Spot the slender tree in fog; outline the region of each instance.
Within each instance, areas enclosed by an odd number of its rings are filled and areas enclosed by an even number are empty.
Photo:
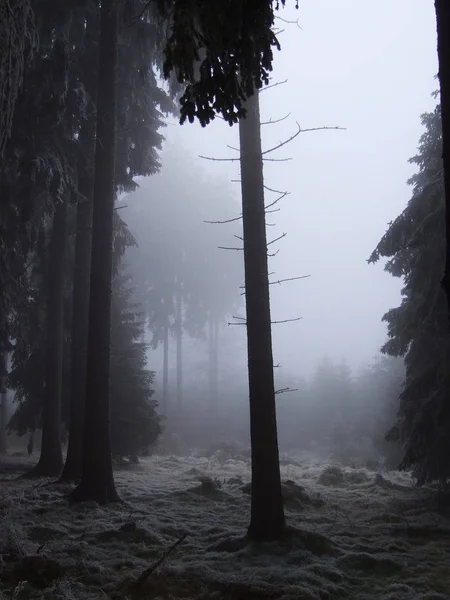
[[[91,268],[86,390],[82,474],[79,485],[72,494],[72,499],[76,501],[93,500],[103,504],[119,500],[115,487],[112,466],[109,418],[110,382],[111,289],[112,281],[113,213],[115,194],[115,136],[116,126],[117,78],[118,6],[114,0],[105,0],[101,6],[98,83],[95,166],[95,177],[93,203]]]
[[[247,344],[250,404],[250,422],[252,454],[252,483],[251,518],[248,534],[250,538],[259,541],[277,539],[283,532],[285,524],[281,484],[278,445],[272,347],[267,248],[264,197],[263,168],[260,130],[259,91],[255,90],[245,103],[246,117],[239,121],[244,252]]]
[[[48,294],[46,328],[45,383],[45,394],[42,419],[42,435],[41,452],[38,464],[28,475],[35,476],[57,477],[61,472],[63,465],[61,442],[61,408],[63,364],[64,306],[64,279],[66,263],[65,258],[67,242],[67,201],[63,201],[56,205],[54,214],[48,256],[49,273],[48,282]]]

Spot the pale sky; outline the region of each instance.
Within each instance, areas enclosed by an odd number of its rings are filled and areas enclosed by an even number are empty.
[[[400,302],[400,282],[384,272],[382,265],[369,266],[366,261],[387,227],[387,223],[399,214],[412,193],[405,183],[414,171],[407,161],[415,153],[421,132],[420,115],[436,105],[430,94],[437,88],[437,63],[434,6],[433,0],[301,0],[299,11],[292,6],[278,13],[285,19],[298,19],[301,27],[280,23],[284,30],[280,38],[282,49],[276,56],[273,82],[288,79],[287,83],[264,92],[261,96],[263,120],[276,119],[290,113],[289,120],[263,127],[263,147],[270,147],[295,133],[297,120],[302,127],[340,126],[347,130],[304,133],[272,157],[277,158],[292,157],[291,162],[265,163],[265,183],[270,187],[291,192],[281,205],[282,210],[267,218],[277,226],[268,228],[268,239],[286,232],[288,236],[280,242],[278,255],[270,260],[269,269],[276,279],[311,274],[311,279],[271,287],[272,314],[274,320],[304,317],[300,322],[274,326],[274,359],[291,372],[308,376],[322,356],[327,355],[337,360],[345,358],[354,370],[370,361],[385,339],[386,331],[381,319],[384,312]],[[181,143],[194,154],[224,157],[237,155],[226,146],[238,144],[238,129],[217,120],[206,128],[188,124],[181,127],[174,122],[165,132],[168,141]],[[236,180],[240,176],[238,163],[207,163],[198,158],[202,168]],[[245,339],[244,328],[236,328],[241,336]],[[240,186],[236,183],[236,196],[240,195]]]

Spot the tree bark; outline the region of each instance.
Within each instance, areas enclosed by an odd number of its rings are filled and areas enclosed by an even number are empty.
[[[446,261],[444,275],[441,284],[442,288],[446,295],[448,309],[449,329],[450,327],[450,4],[448,0],[435,0],[436,19],[437,27],[437,47],[439,66],[439,74],[441,103],[442,137],[443,140],[442,153],[444,172],[445,206],[446,212]]]
[[[0,411],[0,454],[5,454],[7,451],[6,429],[7,423],[7,371],[6,362],[4,355],[0,353],[0,400],[1,404]]]
[[[240,144],[241,182],[243,210],[243,223],[247,332],[251,443],[252,457],[251,461],[252,475],[251,518],[247,536],[254,541],[267,541],[279,538],[284,532],[285,522],[281,486],[277,432],[275,392],[274,385],[270,306],[264,198],[263,169],[260,129],[259,95],[256,91],[245,103],[247,116],[239,121]]]
[[[162,403],[162,409],[163,413],[167,418],[168,412],[168,375],[169,353],[169,318],[167,314],[165,317],[163,339],[163,380]]]
[[[67,200],[57,204],[54,214],[49,252],[49,265],[48,296],[46,320],[47,333],[46,350],[46,362],[45,393],[43,412],[41,451],[38,463],[26,476],[51,477],[59,476],[63,467],[63,461],[61,443],[61,412],[64,334],[64,286],[67,227]]]
[[[211,314],[209,320],[209,392],[211,409],[214,414],[217,409],[218,399],[218,321],[214,314]]]
[[[82,471],[83,431],[85,412],[87,352],[89,319],[89,303],[92,233],[92,219],[94,184],[94,169],[96,121],[95,108],[97,84],[96,79],[96,48],[98,41],[97,19],[90,18],[87,27],[87,36],[83,68],[86,90],[91,100],[90,112],[82,123],[79,136],[78,177],[78,193],[81,198],[77,205],[77,212],[73,288],[71,369],[69,440],[65,465],[61,477],[61,482],[75,482],[80,480]]]
[[[117,93],[117,81],[118,6],[116,0],[103,0],[101,7],[101,19],[99,57],[95,168],[92,238],[88,345],[86,379],[86,399],[83,446],[82,474],[80,483],[71,496],[73,501],[91,500],[103,504],[120,500],[115,487],[112,465],[110,431],[110,361],[113,228],[113,214],[115,194],[115,136]]]
[[[176,392],[178,416],[181,416],[183,405],[183,385],[182,381],[183,375],[183,367],[182,360],[183,356],[182,347],[183,338],[182,319],[182,305],[181,290],[178,283],[178,288],[176,292],[176,345],[176,361],[177,383]]]

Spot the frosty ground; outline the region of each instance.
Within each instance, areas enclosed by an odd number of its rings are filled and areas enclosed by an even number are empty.
[[[70,506],[65,497],[71,488],[46,481],[16,480],[14,472],[25,468],[25,459],[10,458],[3,463],[0,487],[1,532],[0,537],[2,592],[4,598],[37,598],[69,600],[147,598],[157,599],[254,600],[261,598],[282,600],[351,599],[450,599],[450,515],[438,506],[431,489],[417,490],[406,473],[381,473],[329,464],[304,454],[282,455],[282,472],[287,520],[290,528],[283,543],[257,545],[247,544],[243,536],[249,521],[249,463],[247,457],[219,452],[211,456],[154,456],[133,467],[117,468],[115,477],[124,504],[105,507],[89,504]],[[186,537],[157,568],[152,567],[184,533]],[[140,585],[135,582],[148,567],[151,571]]]

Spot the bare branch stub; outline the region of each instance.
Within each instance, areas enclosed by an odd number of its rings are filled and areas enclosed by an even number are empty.
[[[287,278],[281,279],[277,281],[269,281],[269,285],[280,285],[283,283],[298,280],[305,279],[311,277],[311,275],[304,275],[306,276],[302,276]]]
[[[287,115],[278,119],[274,119],[276,120],[269,119],[269,121],[261,122],[261,126],[264,125],[272,124],[276,124],[281,122],[287,119],[291,114],[292,113],[288,113]]]
[[[287,233],[283,233],[283,234],[276,238],[268,242],[267,241],[267,246],[268,246],[282,239],[287,236]]]
[[[283,192],[278,198],[269,204],[265,206],[265,210],[269,209],[270,208],[276,204],[286,196],[289,195],[289,192]]]
[[[230,322],[228,322],[228,326],[239,325],[247,325],[247,323],[246,318],[238,316],[233,316],[232,318],[240,321],[236,323]]]
[[[199,155],[199,158],[206,160],[220,162],[233,162],[238,161],[241,159],[239,158],[231,158],[233,157],[225,158],[218,158]]]
[[[278,254],[280,250],[279,249],[277,250],[273,253],[267,253],[267,256],[270,257],[274,257]]]
[[[274,87],[276,87],[284,84],[287,83],[288,79],[285,79],[285,80],[271,84],[268,85],[264,87],[259,90],[260,93]]]
[[[234,236],[235,238],[241,240],[239,241],[244,241],[244,238],[241,236],[239,236],[235,234]]]
[[[280,143],[276,146],[262,152],[263,156],[276,150],[291,142],[301,133],[316,131],[327,130],[345,130],[347,129],[337,126],[327,126],[302,129],[298,122],[296,122],[298,129],[295,134],[294,134],[289,138]]]
[[[240,215],[240,216],[226,220],[220,221],[206,221],[208,220],[203,221],[204,223],[209,224],[225,224],[235,222],[242,219],[242,215]]]
[[[299,321],[303,319],[303,317],[300,317],[296,318],[288,319],[276,321],[271,321],[271,324],[282,324],[292,322]]]
[[[263,161],[268,162],[287,162],[292,160],[292,157],[288,157],[284,158],[279,158],[281,159],[273,158],[263,158]]]

